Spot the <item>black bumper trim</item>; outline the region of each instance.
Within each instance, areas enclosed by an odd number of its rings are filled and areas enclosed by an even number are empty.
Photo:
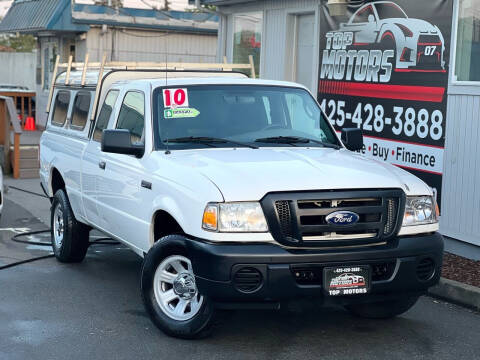
[[[438,282],[440,276],[443,254],[443,237],[438,233],[417,236],[399,237],[392,246],[386,247],[356,249],[338,251],[312,250],[288,250],[274,244],[214,244],[198,239],[187,240],[186,245],[196,275],[198,288],[201,293],[219,301],[277,301],[307,296],[324,297],[322,284],[312,285],[300,285],[292,274],[292,266],[314,266],[318,267],[338,265],[368,264],[378,262],[396,262],[395,269],[389,278],[379,281],[373,281],[370,295],[362,296],[363,299],[378,296],[387,296],[392,294],[423,293]],[[263,276],[263,282],[257,291],[250,293],[243,293],[237,290],[232,280],[233,270],[241,267],[246,265],[259,269]],[[433,260],[435,268],[434,275],[425,282],[417,278],[417,266],[425,257]],[[356,296],[347,298],[354,300]]]

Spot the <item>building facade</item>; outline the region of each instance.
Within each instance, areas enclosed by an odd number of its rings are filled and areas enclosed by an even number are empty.
[[[473,0],[392,1],[304,0],[204,0],[206,4],[216,5],[220,16],[218,44],[218,58],[226,56],[229,61],[244,62],[247,55],[254,55],[261,78],[296,81],[303,84],[313,92],[336,128],[357,126],[364,130],[365,140],[364,153],[368,156],[400,166],[420,177],[438,190],[441,209],[440,229],[444,235],[480,246],[480,139],[480,59],[480,2]]]
[[[37,38],[36,77],[36,85],[34,89],[37,93],[37,124],[42,125],[46,123],[46,115],[45,111],[51,79],[56,57],[60,54],[60,62],[67,62],[70,54],[75,62],[82,62],[88,52],[90,62],[101,61],[103,54],[107,54],[107,61],[142,61],[163,62],[167,60],[174,62],[212,62],[216,61],[218,18],[213,14],[173,11],[163,11],[127,8],[116,8],[100,5],[77,4],[69,0],[16,0],[0,24],[0,32],[26,33],[32,34]]]

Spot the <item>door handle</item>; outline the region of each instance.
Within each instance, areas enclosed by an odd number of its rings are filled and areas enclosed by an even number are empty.
[[[102,161],[98,163],[99,168],[103,170],[105,170],[106,166],[106,162]]]
[[[141,183],[141,187],[151,190],[152,188],[152,183],[148,182],[144,180],[142,180]]]

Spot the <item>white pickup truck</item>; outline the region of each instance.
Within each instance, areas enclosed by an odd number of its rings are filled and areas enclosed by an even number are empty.
[[[341,304],[358,317],[391,318],[407,311],[426,290],[438,282],[442,263],[443,239],[439,233],[435,192],[422,181],[402,169],[367,158],[357,152],[363,145],[361,130],[345,128],[339,137],[314,98],[303,86],[293,83],[249,79],[237,73],[168,72],[135,71],[108,71],[99,84],[89,81],[82,87],[78,80],[81,75],[73,72],[65,86],[65,73],[59,76],[54,88],[47,126],[41,140],[41,183],[52,203],[51,217],[52,243],[56,257],[63,262],[81,262],[89,247],[89,230],[97,229],[122,242],[144,259],[141,280],[142,297],[147,311],[156,325],[169,335],[186,338],[203,336],[208,330],[216,307],[278,307],[281,302],[302,297],[312,297],[325,304]],[[363,281],[339,282],[343,274]]]

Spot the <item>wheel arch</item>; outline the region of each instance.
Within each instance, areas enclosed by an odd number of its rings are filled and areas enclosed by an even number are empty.
[[[395,64],[394,62],[395,67],[399,67],[401,54],[403,49],[406,45],[406,38],[402,31],[396,25],[392,24],[383,24],[380,30],[378,35],[377,44],[380,44],[385,37],[391,37],[395,45]]]
[[[180,222],[176,216],[172,215],[172,211],[167,210],[160,208],[155,211],[152,216],[151,222],[150,237],[150,246],[152,246],[160,239],[165,236],[172,235],[181,235],[185,236],[186,234]]]
[[[50,178],[48,187],[49,197],[53,197],[57,190],[62,189],[66,190],[65,182],[63,177],[60,172],[56,167],[52,167],[51,170],[50,174]]]
[[[378,34],[377,43],[380,43],[386,35],[388,33],[390,33],[398,49],[399,45],[400,44],[405,43],[405,37],[400,29],[396,25],[392,24],[383,24],[380,29],[379,33]]]

